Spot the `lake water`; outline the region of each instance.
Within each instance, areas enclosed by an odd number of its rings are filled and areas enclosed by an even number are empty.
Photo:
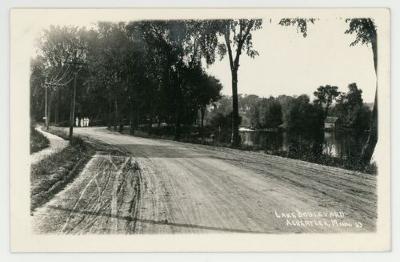
[[[295,156],[307,154],[316,157],[321,154],[343,159],[353,159],[358,157],[367,138],[367,134],[357,134],[350,132],[321,132],[316,135],[311,135],[305,136],[297,133],[279,132],[257,131],[247,131],[243,132],[240,132],[242,140],[242,145],[252,147],[272,153],[281,152],[285,152]]]

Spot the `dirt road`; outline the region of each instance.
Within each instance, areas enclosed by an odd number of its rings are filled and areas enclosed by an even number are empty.
[[[354,232],[375,230],[376,210],[376,176],[253,152],[152,139],[139,138],[111,132],[103,128],[76,128],[75,133],[123,148],[131,155],[126,157],[103,156],[100,152],[91,160],[82,174],[68,187],[34,214],[34,226],[40,232],[87,233],[99,232],[106,233],[164,233],[209,232],[297,233],[306,232]],[[133,167],[138,163],[140,171]]]

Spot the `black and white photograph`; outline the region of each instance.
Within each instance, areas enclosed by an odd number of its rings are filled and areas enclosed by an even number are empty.
[[[389,185],[388,151],[389,83],[389,13],[386,9],[303,10],[215,10],[211,13],[169,9],[165,11],[137,10],[130,15],[128,10],[103,10],[14,10],[14,26],[30,36],[14,34],[15,71],[24,68],[26,76],[10,84],[23,83],[25,107],[17,108],[26,118],[22,129],[29,142],[29,152],[23,163],[29,196],[29,204],[19,205],[18,212],[27,212],[24,227],[35,238],[92,237],[159,236],[223,236],[304,237],[316,235],[341,238],[347,235],[368,239],[387,230],[389,192],[383,192]],[[10,184],[18,193],[19,184]],[[28,147],[21,144],[25,153]]]

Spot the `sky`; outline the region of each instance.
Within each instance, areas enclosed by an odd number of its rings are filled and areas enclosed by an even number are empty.
[[[238,92],[242,94],[255,94],[261,97],[265,97],[283,95],[296,95],[307,94],[312,98],[315,90],[322,85],[337,85],[340,91],[345,92],[349,84],[355,82],[363,92],[364,102],[373,103],[375,91],[375,75],[373,64],[372,52],[370,46],[363,45],[349,46],[356,36],[344,34],[348,24],[342,19],[338,18],[326,19],[322,18],[309,25],[307,38],[300,34],[295,27],[285,27],[278,25],[279,20],[264,19],[262,29],[253,32],[253,46],[260,54],[253,59],[243,54],[240,59],[240,66],[238,76]],[[75,22],[67,17],[56,17],[52,19],[40,20],[29,28],[30,34],[34,37],[33,42],[35,42],[42,31],[52,25],[72,25],[90,27],[96,23],[99,17],[88,16]],[[227,56],[208,67],[206,71],[219,79],[223,85],[222,94],[231,95],[231,75]],[[37,45],[33,45],[33,57],[36,52]],[[114,22],[128,20],[117,18]]]
[[[278,25],[276,21],[264,21],[262,29],[254,32],[254,47],[260,54],[253,59],[243,54],[241,58],[238,76],[238,92],[244,94],[255,94],[262,97],[277,96],[282,94],[291,95],[297,95],[306,94],[313,98],[313,93],[320,85],[335,85],[343,92],[347,91],[348,84],[355,82],[363,92],[364,102],[373,102],[376,82],[372,53],[370,46],[363,45],[349,46],[355,36],[343,34],[348,26],[342,19],[326,20],[321,19],[309,26],[307,37],[304,38],[302,34],[297,32],[296,27],[285,27]],[[223,93],[231,96],[231,79],[228,56],[222,60],[209,67],[207,71],[219,78],[223,85]]]

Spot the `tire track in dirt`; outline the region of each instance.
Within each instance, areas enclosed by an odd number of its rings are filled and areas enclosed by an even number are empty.
[[[92,182],[77,208],[82,213],[72,215],[79,217],[86,216],[76,229],[72,226],[70,233],[194,233],[200,232],[239,233],[284,233],[367,232],[375,230],[375,222],[376,178],[365,174],[289,159],[251,152],[197,145],[161,140],[140,138],[113,133],[102,128],[77,129],[77,133],[109,144],[130,153],[140,167],[140,171],[136,170],[132,161],[128,162],[126,171],[118,175],[112,164],[99,159],[109,166],[111,180],[110,184],[104,184],[105,174],[98,176],[99,185],[104,191],[104,197],[98,203],[93,200],[91,194],[98,194],[98,184]],[[325,224],[306,226],[292,225],[288,219],[282,219],[281,215],[298,212],[309,212],[333,214],[344,211],[345,216],[334,217],[336,224],[329,226]],[[91,179],[91,175],[100,171],[93,166],[88,173],[82,174],[70,193],[77,192]],[[121,166],[127,158],[113,160],[116,166]],[[359,221],[364,227],[357,227]],[[75,216],[71,221],[77,221]]]
[[[134,211],[138,185],[138,180],[137,167],[131,157],[102,155],[97,153],[89,162],[83,171],[76,180],[69,185],[49,202],[35,212],[32,218],[33,230],[37,233],[51,233],[74,234],[99,233],[128,233],[134,228],[135,218],[134,220],[135,211]]]

